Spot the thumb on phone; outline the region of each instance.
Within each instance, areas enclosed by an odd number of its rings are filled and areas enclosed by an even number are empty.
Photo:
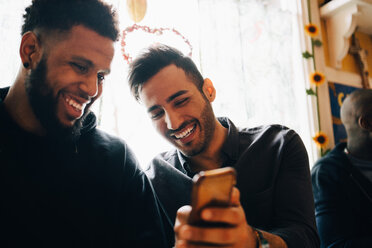
[[[233,187],[230,200],[230,204],[233,206],[240,206],[240,191],[235,187]]]

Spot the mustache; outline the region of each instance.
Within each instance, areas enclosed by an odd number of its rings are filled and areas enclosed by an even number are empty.
[[[180,131],[190,124],[193,123],[197,123],[199,122],[195,119],[191,119],[193,120],[189,120],[184,122],[176,129],[172,130],[168,130],[167,132],[167,136],[171,136],[176,133]]]

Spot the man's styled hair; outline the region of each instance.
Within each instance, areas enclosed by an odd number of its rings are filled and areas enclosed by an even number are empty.
[[[82,25],[96,32],[100,35],[109,38],[114,41],[118,41],[119,33],[116,12],[111,8],[113,7],[99,0],[33,0],[31,5],[25,9],[24,20],[21,33],[22,35],[29,31],[33,31],[39,29],[49,31],[67,31],[76,25]]]
[[[140,99],[139,94],[143,85],[152,77],[165,67],[172,64],[179,68],[183,70],[188,78],[196,85],[198,89],[202,92],[202,89],[204,80],[202,76],[194,62],[188,57],[184,55],[178,50],[169,46],[165,45],[157,45],[151,47],[146,50],[133,61],[130,65],[128,78],[131,91],[136,100],[139,101]]]

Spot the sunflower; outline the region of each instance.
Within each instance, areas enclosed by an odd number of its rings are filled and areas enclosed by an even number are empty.
[[[329,138],[328,137],[326,134],[321,131],[317,132],[316,134],[313,138],[313,139],[318,147],[323,148],[325,148],[328,143]]]
[[[318,35],[319,33],[319,27],[318,29],[317,25],[310,23],[306,25],[305,24],[305,29],[306,35],[307,33],[310,37],[314,37]]]
[[[323,73],[315,71],[316,72],[311,73],[310,78],[310,82],[315,85],[318,86],[319,86],[325,82],[325,77]]]

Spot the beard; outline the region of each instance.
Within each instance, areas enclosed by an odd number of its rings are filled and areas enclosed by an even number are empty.
[[[26,77],[25,84],[26,92],[28,96],[31,107],[36,117],[46,132],[47,137],[63,141],[74,141],[80,136],[80,132],[82,128],[82,123],[89,111],[86,109],[82,117],[76,120],[71,127],[67,127],[61,124],[61,123],[57,116],[57,112],[58,96],[53,96],[53,89],[48,85],[51,85],[46,78],[47,70],[46,58],[44,56],[35,69]]]
[[[206,100],[205,104],[201,113],[201,120],[195,120],[199,126],[201,131],[203,134],[198,142],[191,147],[191,143],[190,146],[191,149],[183,149],[182,147],[178,147],[181,152],[187,157],[190,157],[195,156],[203,152],[207,149],[211,142],[212,141],[216,126],[214,113],[211,104]],[[183,125],[185,126],[188,124],[186,123]]]

